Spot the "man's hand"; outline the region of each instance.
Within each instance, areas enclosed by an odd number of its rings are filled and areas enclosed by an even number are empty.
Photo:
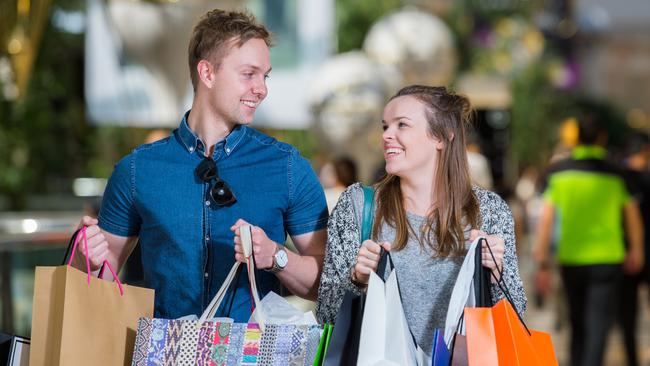
[[[496,282],[500,277],[500,273],[503,269],[503,259],[505,251],[505,246],[504,239],[497,235],[490,235],[480,230],[472,230],[470,233],[470,241],[474,241],[479,237],[485,237],[487,241],[487,247],[483,242],[482,251],[482,265],[490,269],[496,278],[491,278],[492,282]]]
[[[389,242],[383,242],[379,244],[371,240],[365,240],[362,244],[357,256],[357,260],[355,265],[351,271],[351,280],[358,284],[368,284],[370,273],[376,271],[381,257],[381,248],[383,248],[390,253],[391,245]]]
[[[99,270],[106,259],[108,259],[109,251],[109,245],[98,225],[98,220],[89,216],[84,216],[79,223],[78,228],[86,226],[86,232],[88,251],[88,257],[91,271]],[[80,238],[73,261],[75,267],[86,271],[86,249],[84,246],[83,238]],[[80,231],[79,235],[82,235]]]
[[[551,269],[547,268],[540,267],[536,272],[534,276],[534,289],[536,294],[542,297],[546,297],[551,294],[553,287],[552,283],[553,279]]]
[[[252,246],[256,268],[261,269],[269,269],[273,267],[274,261],[274,255],[278,249],[278,244],[268,238],[264,230],[259,227],[251,225],[247,222],[240,218],[230,229],[235,235],[234,239],[235,259],[240,262],[246,263],[239,228],[244,225],[250,225],[251,229]]]
[[[644,263],[643,253],[638,253],[638,251],[634,251],[630,250],[626,255],[623,265],[623,269],[625,273],[629,275],[633,275],[639,273],[643,267]]]

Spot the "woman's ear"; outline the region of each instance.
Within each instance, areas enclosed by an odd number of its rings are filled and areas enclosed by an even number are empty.
[[[439,139],[436,143],[435,148],[438,150],[442,150],[445,146],[445,142],[441,139]],[[453,132],[451,132],[449,136],[449,142],[452,142],[455,136]]]

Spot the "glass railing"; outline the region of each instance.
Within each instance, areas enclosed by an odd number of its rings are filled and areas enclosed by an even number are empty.
[[[77,212],[8,212],[0,213],[0,312],[2,316],[0,320],[0,330],[6,333],[16,334],[29,337],[31,328],[34,275],[35,266],[49,266],[61,264],[67,243],[82,214]]]

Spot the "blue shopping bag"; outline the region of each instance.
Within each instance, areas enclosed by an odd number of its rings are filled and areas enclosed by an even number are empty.
[[[450,365],[450,353],[446,345],[442,331],[440,329],[436,329],[433,334],[432,357],[431,356],[432,362],[431,366],[446,366]]]

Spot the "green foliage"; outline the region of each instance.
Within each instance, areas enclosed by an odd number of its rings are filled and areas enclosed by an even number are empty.
[[[0,187],[1,197],[10,210],[24,210],[27,194],[70,194],[72,179],[83,176],[108,177],[116,161],[135,146],[142,142],[147,131],[142,129],[96,127],[87,123],[83,92],[84,76],[82,71],[84,62],[83,35],[71,34],[56,28],[50,22],[46,27],[40,48],[25,95],[15,103],[0,99]],[[84,1],[65,0],[60,2],[67,9],[77,9]]]
[[[361,48],[366,34],[374,22],[386,14],[403,6],[404,1],[400,0],[336,0],[336,7],[337,30],[338,44],[338,52],[341,53]]]
[[[512,136],[510,153],[516,155],[521,167],[531,165],[540,167],[545,165],[551,155],[556,139],[558,127],[563,119],[570,115],[568,99],[558,97],[558,93],[550,84],[544,68],[538,63],[534,63],[521,73],[513,80],[512,87],[513,100],[511,109],[512,115]]]
[[[624,114],[613,104],[606,100],[600,100],[578,94],[574,91],[560,91],[552,86],[548,77],[546,64],[548,59],[531,65],[514,80],[512,88],[513,102],[511,107],[513,124],[512,128],[511,153],[516,156],[520,166],[533,166],[542,167],[546,165],[553,153],[553,149],[559,142],[558,128],[565,119],[572,117],[578,118],[585,114],[593,114],[599,117],[608,133],[608,146],[611,151],[621,150],[625,143],[625,139],[630,130],[629,126],[625,122]]]

